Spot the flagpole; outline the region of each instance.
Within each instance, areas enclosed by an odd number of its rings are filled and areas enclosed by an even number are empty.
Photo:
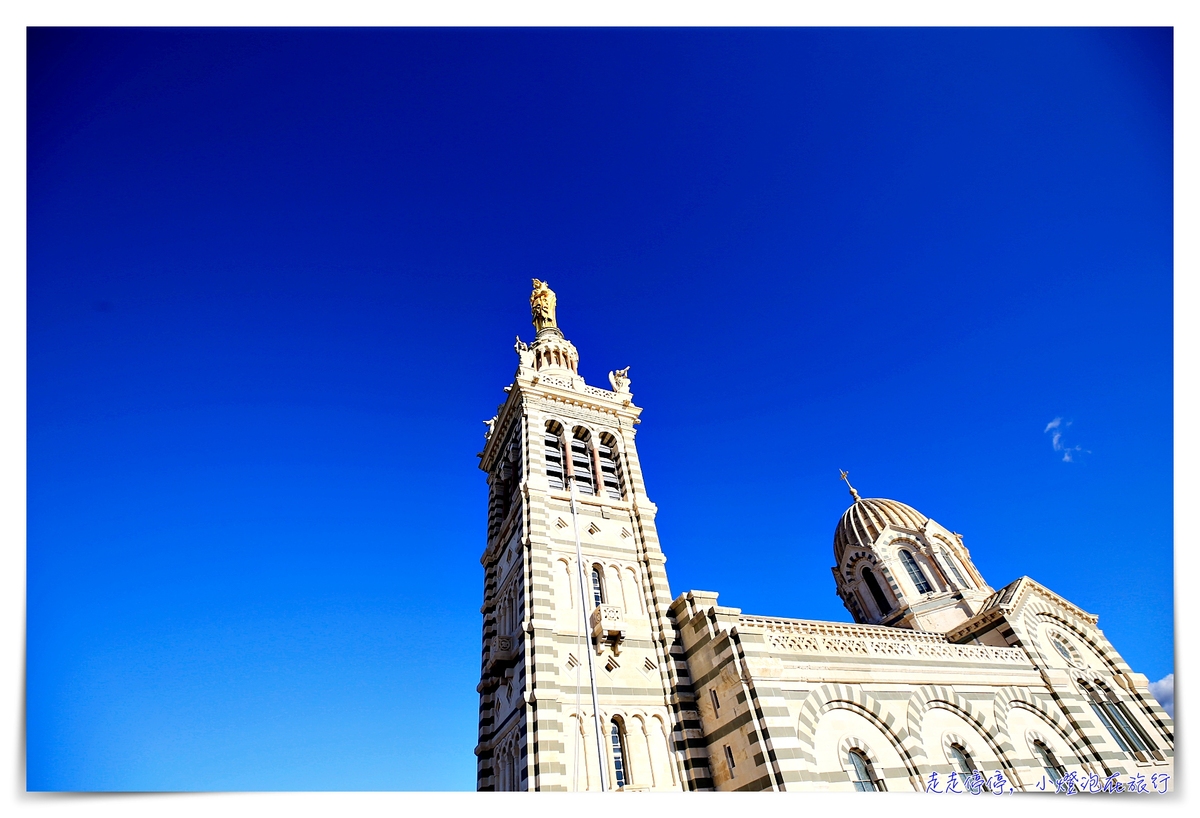
[[[598,702],[598,695],[591,638],[586,632],[587,619],[584,619],[585,638],[587,645],[585,650],[587,654],[598,758],[601,792],[606,791],[607,787],[606,767]],[[578,527],[576,489],[574,475],[570,473],[567,477],[569,482],[573,530],[574,534],[580,591],[581,613],[584,609],[583,604],[587,597],[580,539]]]

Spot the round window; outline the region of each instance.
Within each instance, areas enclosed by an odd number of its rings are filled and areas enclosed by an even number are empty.
[[[1059,633],[1051,631],[1048,635],[1052,646],[1058,654],[1072,666],[1080,668],[1086,666],[1079,653],[1069,641]]]

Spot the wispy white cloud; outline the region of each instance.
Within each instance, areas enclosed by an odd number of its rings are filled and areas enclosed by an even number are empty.
[[[1043,434],[1053,431],[1051,439],[1053,451],[1063,453],[1062,462],[1074,462],[1079,453],[1090,454],[1090,450],[1085,450],[1080,445],[1068,446],[1064,440],[1064,431],[1071,426],[1072,421],[1063,421],[1063,417],[1056,417],[1045,426]]]
[[[1174,719],[1174,673],[1166,675],[1163,679],[1149,683],[1149,690],[1163,708]]]

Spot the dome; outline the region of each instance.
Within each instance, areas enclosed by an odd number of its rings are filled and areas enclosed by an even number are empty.
[[[834,538],[835,561],[840,565],[847,548],[870,547],[887,525],[917,531],[921,531],[929,518],[907,505],[890,499],[874,498],[859,499],[855,501],[843,515],[835,531]]]

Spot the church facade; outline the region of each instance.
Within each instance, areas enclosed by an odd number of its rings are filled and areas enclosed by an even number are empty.
[[[516,340],[517,374],[488,429],[480,463],[489,483],[481,665],[477,786],[478,790],[585,791],[799,790],[898,791],[1055,790],[1057,781],[1172,781],[1174,723],[1149,692],[1147,678],[1133,671],[1097,627],[1097,618],[1025,576],[995,590],[977,570],[960,536],[900,501],[859,497],[857,490],[835,530],[833,580],[854,624],[749,615],[718,603],[718,593],[692,590],[673,598],[634,439],[641,409],[633,403],[627,368],[609,373],[610,390],[587,384],[578,374],[578,352],[557,326],[555,293],[536,279],[530,305],[537,333],[531,344]]]

